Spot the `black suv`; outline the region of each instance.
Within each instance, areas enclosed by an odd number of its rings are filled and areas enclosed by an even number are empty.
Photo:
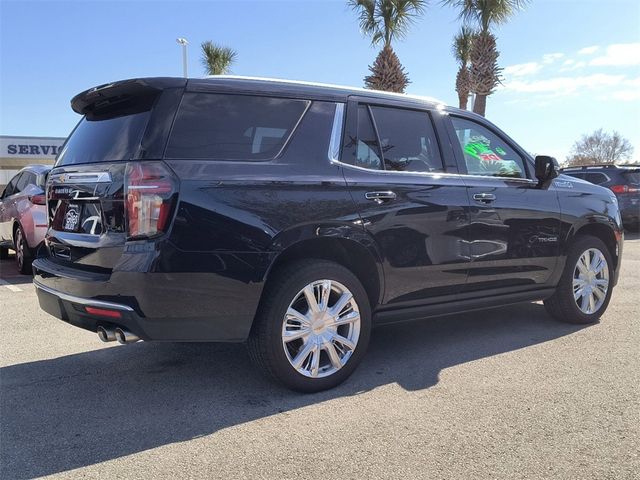
[[[41,308],[70,324],[95,332],[105,341],[134,342],[138,340],[247,342],[254,362],[293,390],[315,391],[336,386],[351,374],[365,354],[372,326],[518,302],[543,300],[550,314],[565,322],[594,323],[607,307],[619,270],[623,237],[617,200],[610,190],[559,174],[557,163],[550,156],[533,159],[508,136],[480,116],[419,98],[373,91],[272,80],[216,77],[204,79],[151,78],[116,82],[87,90],[72,99],[71,106],[82,118],[61,151],[47,182],[47,204],[50,225],[44,245],[33,265]]]
[[[562,169],[562,173],[574,177],[583,179],[591,183],[605,187],[613,191],[618,200],[624,226],[627,230],[637,232],[640,228],[640,165],[600,165],[596,166],[570,167]]]

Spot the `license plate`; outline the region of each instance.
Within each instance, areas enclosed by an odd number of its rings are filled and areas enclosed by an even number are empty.
[[[63,229],[67,231],[76,231],[80,220],[81,206],[77,204],[69,204],[66,210],[64,220]]]

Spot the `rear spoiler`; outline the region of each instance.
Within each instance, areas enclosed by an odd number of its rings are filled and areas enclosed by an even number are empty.
[[[77,113],[85,115],[95,110],[114,102],[134,97],[140,97],[155,96],[161,91],[168,88],[177,88],[184,87],[187,82],[187,78],[159,77],[154,78],[147,78],[124,80],[97,86],[80,93],[71,99],[71,107]]]

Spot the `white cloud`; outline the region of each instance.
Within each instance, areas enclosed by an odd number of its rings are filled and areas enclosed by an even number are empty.
[[[504,75],[509,76],[523,76],[532,75],[536,73],[541,69],[541,65],[535,62],[527,62],[529,63],[518,64],[505,67],[503,71]]]
[[[535,93],[550,94],[555,96],[570,95],[590,90],[600,90],[625,85],[625,82],[635,82],[635,80],[630,81],[623,75],[595,74],[590,75],[573,77],[557,77],[538,80],[515,80],[504,84],[504,89],[522,93]]]
[[[545,54],[542,59],[543,63],[549,64],[552,63],[557,60],[564,57],[564,53],[558,53]]]
[[[620,90],[613,92],[608,97],[615,100],[619,100],[627,102],[630,101],[635,101],[640,100],[640,90],[636,89]]]
[[[597,51],[598,51],[600,47],[598,46],[590,46],[580,49],[577,53],[580,55],[589,55],[593,54]]]
[[[635,43],[617,44],[610,45],[608,46],[604,55],[595,58],[589,62],[589,65],[596,66],[631,66],[640,65],[640,42]]]
[[[576,70],[584,67],[588,64],[584,61],[566,60],[563,64],[563,65],[559,70],[559,72],[564,72]]]

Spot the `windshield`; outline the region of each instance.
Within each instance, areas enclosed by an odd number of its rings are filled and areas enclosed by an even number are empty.
[[[109,161],[127,160],[132,159],[136,154],[150,114],[148,110],[142,112],[108,118],[91,119],[84,117],[78,125],[64,146],[57,159],[56,166]]]

